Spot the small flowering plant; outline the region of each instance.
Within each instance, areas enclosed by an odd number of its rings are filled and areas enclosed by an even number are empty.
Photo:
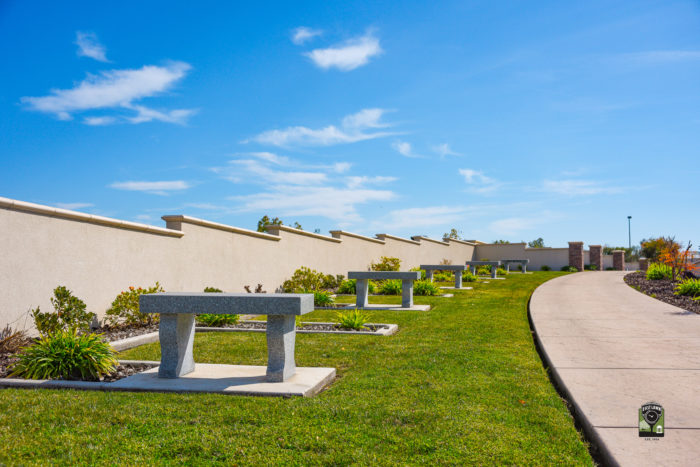
[[[165,291],[158,282],[152,287],[146,288],[130,286],[127,291],[122,291],[114,300],[110,308],[106,313],[106,321],[111,326],[117,326],[124,325],[128,326],[139,325],[150,325],[158,322],[160,317],[156,314],[146,314],[140,313],[139,306],[139,296],[143,294],[149,294]]]

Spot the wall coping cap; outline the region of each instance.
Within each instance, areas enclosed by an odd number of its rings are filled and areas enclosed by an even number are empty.
[[[340,239],[341,235],[343,235],[363,240],[381,244],[385,244],[385,241],[377,238],[374,238],[340,230],[332,230],[328,232],[331,232],[332,237]]]
[[[330,237],[323,235],[314,233],[291,227],[282,225],[266,225],[265,228],[268,232],[269,230],[272,235],[279,235],[280,231],[306,236],[318,239],[332,242],[337,243],[342,243],[342,240],[336,238]]]
[[[8,209],[59,218],[78,221],[110,227],[118,228],[174,237],[181,237],[185,234],[180,231],[144,224],[121,220],[64,209],[0,197],[0,207]]]
[[[575,241],[571,242],[571,241],[567,243],[570,245],[583,245],[584,242],[580,241]]]
[[[407,243],[416,245],[420,245],[420,242],[413,240],[411,240],[387,234],[376,234],[376,237],[382,240],[384,240],[387,238],[398,241],[402,241]]]
[[[411,239],[415,241],[426,241],[436,243],[445,246],[449,247],[449,243],[448,243],[443,240],[438,240],[419,235],[415,236],[412,236]]]
[[[589,245],[589,248],[602,248],[602,245]]]
[[[503,244],[501,243],[491,243],[479,242],[479,244],[484,246],[499,245],[497,246],[506,245],[525,245],[528,243],[524,242],[515,242]]]
[[[242,228],[214,222],[185,215],[165,215],[160,218],[167,222],[171,221],[187,223],[224,231],[260,238],[275,241],[279,241],[280,237],[273,235]]]
[[[449,238],[450,237],[445,237],[444,236],[443,241],[450,243],[448,242],[453,242],[467,245],[474,246],[477,244],[475,242],[462,240]]]

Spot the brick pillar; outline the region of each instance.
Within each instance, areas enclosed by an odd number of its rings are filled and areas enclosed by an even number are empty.
[[[644,258],[640,258],[639,261],[639,269],[642,271],[646,271],[648,268],[648,259]]]
[[[583,242],[569,242],[569,266],[575,267],[580,271],[584,271],[584,263]]]
[[[596,266],[598,271],[604,270],[603,263],[603,251],[601,245],[589,245],[590,264]]]
[[[611,253],[613,253],[613,266],[615,270],[621,271],[625,270],[625,257],[624,259],[625,252],[622,250],[615,250]]]

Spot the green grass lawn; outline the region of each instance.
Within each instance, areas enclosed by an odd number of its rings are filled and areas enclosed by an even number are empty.
[[[198,394],[112,393],[64,390],[0,390],[0,464],[58,463],[65,464],[121,463],[332,464],[443,464],[592,465],[591,458],[565,406],[550,383],[535,350],[527,319],[527,299],[538,284],[563,273],[537,273],[529,275],[511,274],[507,280],[465,284],[475,290],[456,291],[454,298],[416,298],[415,302],[433,304],[430,312],[369,311],[372,322],[400,324],[399,334],[389,337],[345,335],[297,334],[296,358],[298,366],[336,367],[339,376],[327,390],[312,398],[264,398]],[[264,333],[201,333],[196,336],[194,353],[196,362],[264,365],[267,361]],[[159,360],[159,344],[150,344],[122,353],[121,358]],[[324,321],[334,318],[335,310],[318,310],[304,319]],[[399,297],[371,297],[374,303],[391,302]]]

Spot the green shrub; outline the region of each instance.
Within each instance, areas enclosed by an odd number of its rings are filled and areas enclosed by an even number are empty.
[[[110,308],[106,313],[106,320],[111,326],[126,325],[150,325],[159,321],[159,315],[148,313],[144,314],[140,313],[139,304],[139,296],[143,294],[151,294],[165,291],[157,281],[154,286],[146,289],[130,286],[127,291],[122,291],[114,300]]]
[[[199,314],[196,318],[198,323],[204,326],[213,327],[223,327],[227,325],[231,325],[239,323],[239,315],[233,314]]]
[[[207,293],[221,293],[224,292],[220,289],[213,287],[205,287],[204,292]]]
[[[505,275],[509,273],[504,268],[500,267],[499,267],[497,269],[497,274],[500,275]]]
[[[425,280],[426,278],[426,271],[421,269],[417,267],[413,268],[412,268],[408,271],[416,272],[420,271],[421,274],[420,275],[421,280]]]
[[[453,274],[450,272],[446,271],[440,272],[436,271],[434,274],[434,281],[439,282],[449,282],[454,280]]]
[[[608,271],[612,271],[616,269],[613,267],[606,267],[605,270]]]
[[[95,334],[78,334],[75,328],[67,331],[61,330],[53,334],[42,336],[39,341],[21,351],[18,355],[19,359],[13,367],[11,376],[18,376],[30,379],[70,379],[97,380],[101,377],[114,371],[118,363],[115,357],[115,352],[107,342],[103,341],[101,335]]]
[[[386,280],[382,282],[379,288],[379,293],[385,295],[401,295],[402,287],[402,281],[397,279],[389,279],[391,280]]]
[[[584,266],[584,270],[593,271],[594,271],[598,270],[598,266],[594,264],[588,264]]]
[[[462,281],[465,282],[473,282],[477,281],[477,278],[474,274],[473,276],[469,270],[467,270],[462,273]]]
[[[340,275],[335,276],[321,273],[306,267],[302,267],[296,270],[290,279],[286,280],[283,284],[282,288],[285,293],[304,293],[301,291],[316,291],[334,289],[340,285],[343,281],[344,276]]]
[[[432,282],[425,280],[414,281],[414,287],[413,294],[419,296],[434,296],[440,294],[440,289],[435,285]]]
[[[326,291],[313,291],[314,297],[314,306],[321,307],[325,307],[330,306],[335,302],[330,292]],[[310,293],[312,292],[307,292]]]
[[[540,271],[551,271],[551,267],[547,265],[543,265],[540,267]]]
[[[321,288],[325,290],[333,290],[337,289],[344,279],[344,275],[336,275],[334,276],[330,274],[326,274],[323,278]]]
[[[51,298],[51,302],[54,308],[54,312],[42,313],[38,307],[31,311],[37,329],[42,335],[54,333],[63,330],[67,330],[74,329],[84,331],[89,330],[92,322],[96,317],[95,313],[87,312],[85,303],[78,298],[72,295],[72,292],[63,286],[59,286],[54,289],[54,297]]]
[[[348,280],[343,280],[339,286],[337,293],[342,294],[347,294],[352,295],[356,294],[356,279],[350,279]],[[368,293],[374,293],[376,289],[374,282],[370,280],[368,283]]]
[[[578,270],[576,267],[572,266],[563,266],[561,269],[561,271],[568,272],[578,272]]]
[[[489,266],[481,266],[477,268],[477,276],[480,275],[490,275],[491,273],[491,267]]]
[[[338,327],[345,329],[359,330],[363,329],[365,324],[369,319],[368,315],[365,315],[361,310],[355,309],[345,312],[338,312],[337,317],[338,323]]]
[[[674,294],[679,295],[689,296],[695,298],[700,296],[700,280],[696,279],[686,279],[676,286],[675,289]]]
[[[672,271],[671,267],[662,263],[653,263],[648,266],[646,274],[646,278],[649,280],[654,280],[671,279],[672,275]]]
[[[400,269],[401,260],[399,258],[382,256],[379,262],[371,264],[371,270],[376,271],[399,271]]]

